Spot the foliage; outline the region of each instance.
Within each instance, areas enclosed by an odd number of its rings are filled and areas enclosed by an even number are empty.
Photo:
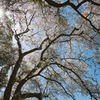
[[[79,1],[73,0],[64,1],[56,0],[34,0],[32,1],[28,0],[10,0],[3,5],[5,12],[9,11],[11,13],[7,16],[12,22],[9,28],[11,32],[12,31],[15,38],[13,38],[13,44],[17,48],[17,52],[11,53],[13,50],[10,39],[8,38],[10,34],[5,34],[5,41],[3,38],[5,29],[1,31],[1,38],[4,42],[4,47],[9,49],[4,49],[0,55],[2,64],[2,65],[6,64],[6,66],[9,65],[8,61],[10,62],[12,69],[5,69],[11,73],[9,80],[5,88],[3,100],[20,100],[25,99],[27,100],[36,98],[40,100],[42,99],[45,100],[54,100],[59,99],[58,95],[65,98],[71,98],[74,100],[78,99],[75,97],[76,93],[80,93],[84,96],[85,95],[90,97],[90,99],[99,100],[100,85],[97,79],[98,72],[100,63],[100,33],[99,12],[100,4],[99,0],[95,1],[91,0],[77,0]],[[12,59],[8,60],[8,57]],[[14,57],[14,62],[12,58],[12,57]],[[6,28],[6,25],[3,26]],[[12,34],[11,37],[12,39]],[[2,72],[3,74],[3,69]],[[4,82],[6,85],[5,81]]]
[[[7,21],[3,22],[1,20],[0,29],[0,88],[5,87],[7,83],[7,79],[8,75],[7,75],[11,65],[12,65],[14,60],[13,57],[14,57],[13,54],[15,51],[12,47],[12,38],[13,34],[10,28],[9,27],[9,23],[5,22]]]

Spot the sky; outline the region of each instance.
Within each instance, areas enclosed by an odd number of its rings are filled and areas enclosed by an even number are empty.
[[[89,97],[84,96],[84,97],[80,94],[76,95],[76,97],[77,99],[75,100],[89,100]],[[4,10],[0,9],[0,17],[4,16],[3,15],[3,11]],[[100,75],[98,77],[97,75],[98,82],[100,86]],[[91,51],[87,56],[92,55]],[[73,22],[70,20],[73,24],[75,22]],[[71,100],[73,99],[69,99],[67,100]]]

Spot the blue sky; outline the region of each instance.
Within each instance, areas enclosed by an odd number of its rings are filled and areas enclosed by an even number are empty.
[[[79,95],[76,95],[76,100],[89,100],[91,99],[87,96],[82,96],[81,94],[77,94]],[[75,21],[73,20],[72,19],[76,18],[74,17],[76,16],[70,16],[73,18],[71,19],[69,19],[68,23],[70,24],[71,23],[73,27],[75,25]],[[100,86],[100,75],[96,76],[93,76],[97,78],[99,84]],[[91,55],[89,56],[93,55],[92,52],[88,52],[87,56],[88,56]],[[69,14],[68,16],[67,14],[67,19],[70,18]],[[59,97],[60,100],[63,98]],[[73,99],[69,99],[67,100],[71,100]],[[92,73],[92,69],[91,72],[89,73]],[[72,11],[73,13],[73,10]],[[99,74],[99,71],[98,72]]]

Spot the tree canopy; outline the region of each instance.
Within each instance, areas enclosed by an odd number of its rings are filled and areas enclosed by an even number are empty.
[[[100,99],[100,82],[98,78],[100,74],[100,19],[100,0],[3,0],[5,1],[0,1],[0,5],[2,5],[4,15],[0,19],[1,24],[0,25],[0,78],[1,98],[4,100],[33,100],[37,99],[40,100],[60,100],[62,96],[62,98],[66,100],[70,98],[73,100],[77,100],[76,95],[77,94],[81,93],[82,96],[87,96],[91,99],[98,100]]]

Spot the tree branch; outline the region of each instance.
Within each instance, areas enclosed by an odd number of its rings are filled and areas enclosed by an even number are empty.
[[[65,1],[67,2],[62,3],[58,3],[52,0],[44,0],[51,6],[56,7],[60,8],[58,7],[63,7],[69,5],[70,5],[70,0]],[[100,6],[100,4],[95,2],[91,0],[84,0],[82,1],[75,7],[78,8],[83,4],[86,2],[91,2],[93,5]]]
[[[94,5],[99,6],[100,6],[100,4],[95,2],[91,0],[90,2]]]
[[[19,56],[22,55],[22,48],[18,35],[16,33],[15,38],[16,39],[19,51]]]
[[[14,100],[22,100],[23,99],[36,97],[37,98],[40,100],[42,100],[42,98],[47,97],[49,96],[47,94],[35,93],[25,93],[23,94],[16,94],[16,97],[14,97]]]
[[[100,6],[100,4],[95,2],[91,0],[85,0],[81,1],[77,6],[77,9],[83,4],[86,2],[89,2],[94,5],[99,6]]]
[[[37,51],[37,50],[41,50],[42,49],[42,45],[45,44],[43,43],[49,39],[47,38],[45,39],[44,39],[38,48],[35,48],[30,50],[23,53],[23,57],[24,56],[30,53]]]
[[[30,79],[39,75],[48,65],[46,65],[42,68],[41,69],[37,74],[33,75],[31,74],[34,73],[37,69],[38,68],[43,67],[41,65],[37,65],[36,67],[32,69],[28,75],[23,79],[22,79],[18,85],[14,94],[15,95],[19,93],[20,93],[20,91],[23,85]],[[14,99],[15,98],[11,99],[14,100]]]
[[[93,25],[91,21],[81,14],[78,10],[78,9],[82,4],[86,2],[90,2],[95,5],[100,6],[100,4],[93,2],[95,1],[89,0],[85,0],[81,1],[76,7],[72,2],[71,4],[70,0],[67,1],[61,4],[55,2],[51,0],[45,0],[48,4],[54,7],[61,7],[69,5],[70,6],[83,18],[88,21],[93,28],[95,32],[96,31],[99,35],[100,33],[99,31],[100,29],[98,29]]]
[[[77,7],[77,9],[83,4],[88,1],[86,0],[84,0],[79,3],[78,4],[76,7]]]
[[[51,45],[53,43],[59,38],[63,36],[71,36],[80,35],[78,34],[73,34],[75,30],[79,30],[76,28],[74,28],[70,34],[61,34],[57,36],[57,37],[52,40],[51,41],[47,46],[42,52],[41,55],[40,60],[43,60],[43,55],[45,52]]]
[[[13,71],[11,75],[8,83],[4,93],[4,97],[3,100],[9,100],[12,88],[12,87],[14,83],[15,78],[18,70],[22,61],[23,57],[24,56],[20,55],[16,63]]]
[[[40,100],[41,100],[42,96],[42,94],[40,93],[28,93],[24,94],[21,94],[21,99],[27,99],[25,98],[35,97],[39,99]],[[17,98],[17,100],[18,100],[18,99]]]
[[[76,100],[72,95],[67,92],[61,83],[54,79],[48,78],[42,75],[38,75],[46,79],[47,80],[48,80],[58,83],[63,89],[66,94],[73,98],[73,100]]]
[[[16,75],[21,63],[23,58],[22,51],[21,47],[22,49],[21,44],[19,40],[18,36],[15,35],[15,39],[16,38],[19,51],[19,56],[18,60],[17,60],[13,71],[11,75],[8,83],[4,93],[4,97],[3,100],[9,100],[12,88],[12,86],[13,86]]]
[[[93,95],[92,94],[92,93],[85,84],[84,82],[76,72],[71,69],[64,66],[59,63],[55,62],[57,63],[53,63],[51,64],[55,64],[64,68],[70,71],[77,76],[87,91],[90,95],[92,97],[96,100],[99,100]],[[69,62],[69,64],[70,64],[70,63]]]
[[[61,3],[56,3],[55,1],[51,0],[45,0],[50,6],[57,7],[62,7],[68,5],[69,5],[69,0],[65,2],[60,4]]]

